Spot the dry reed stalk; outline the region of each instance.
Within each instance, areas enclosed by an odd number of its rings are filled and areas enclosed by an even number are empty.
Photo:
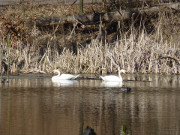
[[[92,40],[92,42],[83,48],[78,48],[76,55],[65,48],[60,54],[53,43],[54,49],[52,51],[52,46],[50,42],[56,38],[56,27],[54,30],[53,35],[49,33],[49,39],[47,44],[47,48],[44,54],[40,58],[38,62],[33,60],[34,55],[39,56],[38,52],[34,52],[34,48],[37,39],[34,39],[32,47],[28,47],[22,48],[20,44],[18,45],[17,49],[12,49],[10,58],[10,72],[17,72],[17,63],[13,63],[13,59],[19,62],[24,60],[24,67],[20,68],[20,72],[51,72],[55,68],[59,68],[62,72],[81,73],[101,73],[104,68],[106,71],[117,72],[115,65],[119,65],[121,68],[125,69],[130,73],[138,72],[147,73],[179,73],[180,68],[178,64],[174,60],[169,58],[163,59],[159,59],[160,56],[165,56],[172,57],[178,60],[180,56],[175,55],[178,48],[168,42],[163,39],[161,26],[157,27],[156,37],[153,38],[143,30],[138,33],[132,28],[132,32],[129,36],[125,34],[118,40],[113,43],[109,44],[105,42],[99,41],[98,39]],[[8,50],[7,43],[2,41],[3,47],[2,45],[3,50]],[[4,53],[4,57],[7,63],[8,57],[8,52],[6,51]],[[108,59],[108,53],[110,53],[113,59]],[[32,52],[29,50],[33,50]]]

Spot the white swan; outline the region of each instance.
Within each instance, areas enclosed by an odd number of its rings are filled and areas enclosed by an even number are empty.
[[[58,75],[52,77],[52,81],[54,82],[58,82],[62,80],[71,80],[76,79],[79,75],[65,74],[60,74],[60,71],[58,70],[54,70],[54,73],[58,73]]]
[[[122,82],[123,80],[121,76],[121,73],[126,73],[126,72],[123,68],[121,71],[118,67],[118,76],[113,75],[101,76],[100,76],[104,81],[117,82]]]

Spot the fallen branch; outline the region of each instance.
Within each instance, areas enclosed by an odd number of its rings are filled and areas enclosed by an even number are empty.
[[[99,24],[101,20],[103,22],[118,21],[130,19],[134,16],[136,16],[144,14],[149,15],[158,13],[166,8],[176,10],[174,11],[179,11],[180,9],[180,3],[165,3],[163,4],[154,6],[154,7],[141,8],[135,9],[125,10],[121,10],[113,12],[105,13],[97,13],[82,15],[71,16],[63,17],[48,17],[36,19],[35,21],[30,21],[27,23],[33,25],[35,24],[39,27],[51,25],[58,25],[59,23],[59,22],[63,24],[66,23],[75,24],[78,22],[85,24],[91,25],[92,24]]]
[[[165,57],[161,56],[157,59],[159,61],[161,59],[169,59],[174,60],[177,65],[180,65],[179,60],[180,62],[180,60],[177,59],[169,56],[163,56]]]

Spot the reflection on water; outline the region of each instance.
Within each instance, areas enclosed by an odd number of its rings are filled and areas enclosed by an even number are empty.
[[[122,87],[123,83],[121,82],[112,82],[102,81],[101,86],[108,87]]]
[[[68,86],[67,87],[73,86],[77,86],[75,85],[79,82],[76,80],[61,80],[57,82],[52,82],[53,86],[64,87]]]
[[[122,92],[119,87],[119,84],[107,84],[100,80],[85,80],[65,81],[58,84],[52,83],[50,77],[42,78],[35,78],[19,77],[11,78],[9,84],[0,84],[0,134],[3,135],[45,135],[43,134],[52,135],[78,135],[82,134],[87,125],[93,128],[97,135],[118,135],[121,133],[122,127],[126,127],[130,134],[141,135],[152,135],[156,134],[171,135],[180,134],[180,76],[168,76],[146,75],[129,75],[125,77],[123,85],[132,88],[131,92],[127,93]]]

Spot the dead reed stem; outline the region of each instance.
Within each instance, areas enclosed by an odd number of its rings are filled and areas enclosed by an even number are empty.
[[[117,72],[117,67],[120,67],[121,69],[125,69],[130,73],[155,73],[180,74],[180,66],[177,61],[180,61],[180,51],[177,45],[172,45],[171,42],[167,42],[163,38],[161,29],[161,25],[159,23],[159,28],[157,25],[157,31],[154,37],[149,34],[148,35],[144,29],[138,32],[132,27],[129,37],[126,33],[122,35],[120,39],[118,39],[112,43],[104,42],[96,38],[90,41],[92,42],[86,45],[86,47],[78,47],[76,54],[69,50],[64,48],[60,53],[55,43],[51,44],[52,41],[56,39],[56,35],[57,27],[54,29],[53,34],[47,34],[48,40],[46,45],[47,47],[42,56],[39,54],[40,50],[36,45],[36,38],[33,39],[32,45],[27,46],[23,48],[21,43],[19,40],[16,44],[17,48],[10,47],[10,42],[6,43],[4,39],[1,40],[2,48],[3,59],[8,66],[8,73],[12,73],[21,72],[26,73],[30,72],[49,73],[55,69],[59,69],[63,72],[72,73],[93,73],[100,74],[104,68],[106,72]],[[69,37],[73,38],[72,37],[76,26],[75,26]],[[32,30],[37,37],[39,32],[32,29]],[[11,53],[8,52],[11,50]]]

